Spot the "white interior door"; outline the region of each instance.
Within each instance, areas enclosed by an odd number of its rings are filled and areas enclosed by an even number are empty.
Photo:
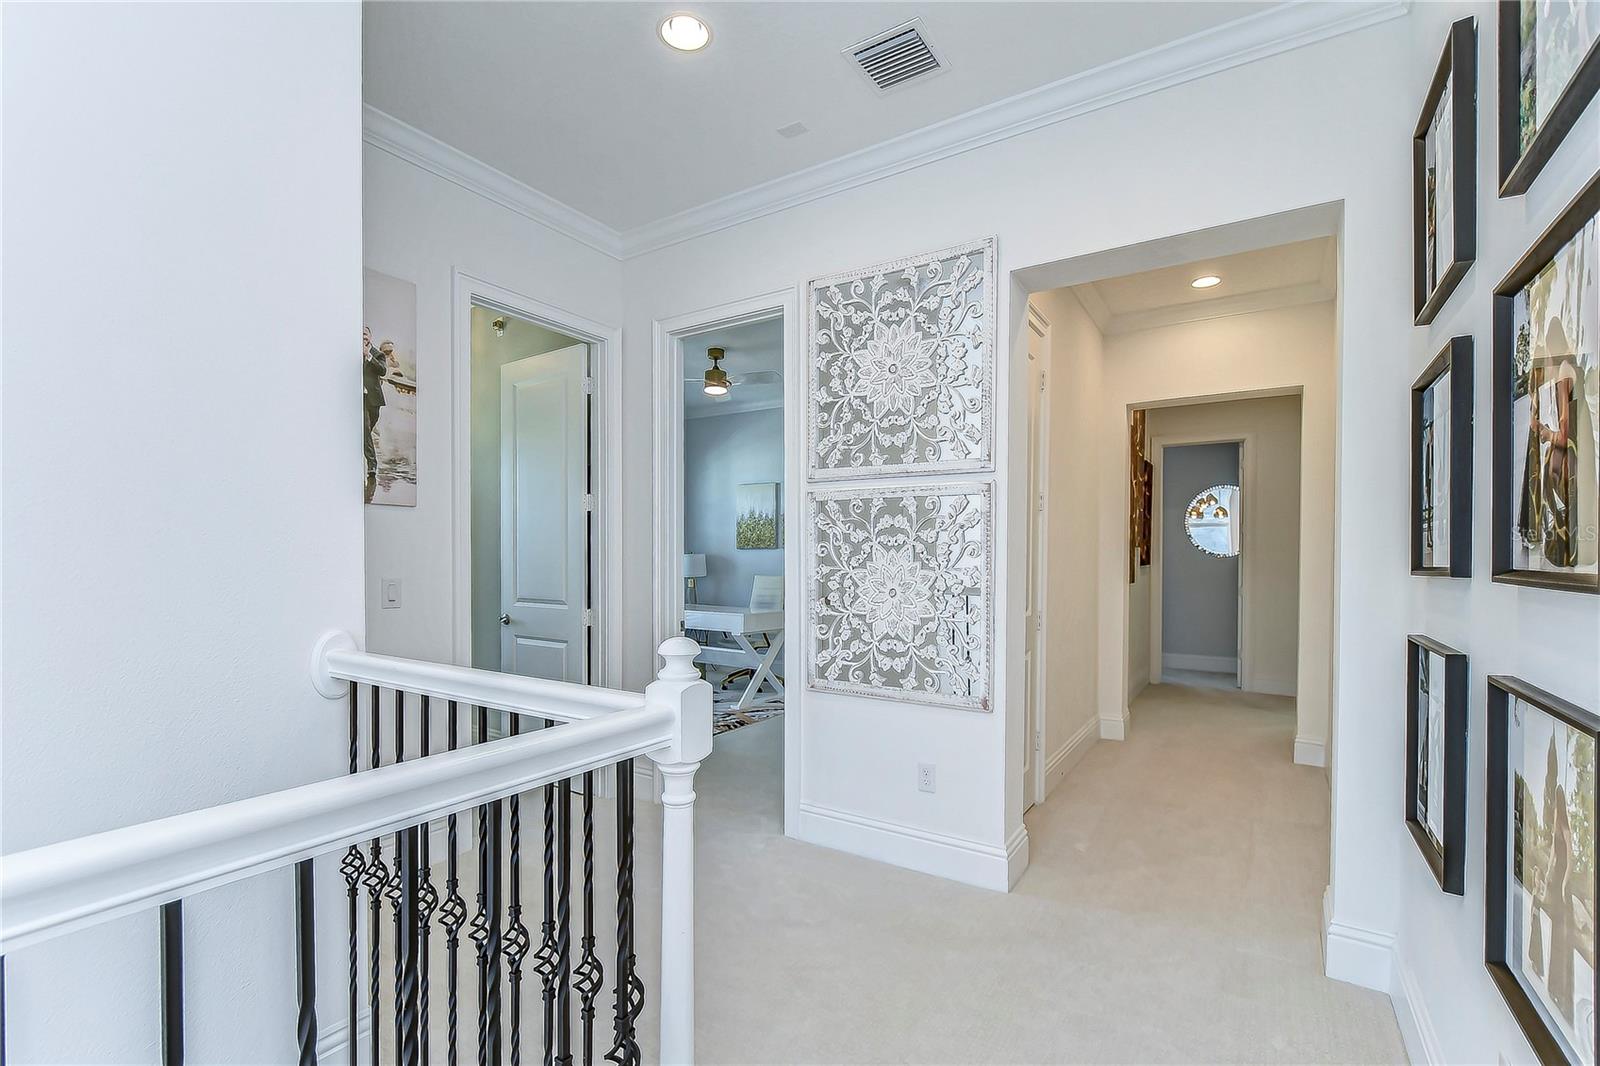
[[[587,683],[588,653],[588,408],[585,384],[588,361],[587,345],[582,344],[506,364],[501,367],[501,670],[533,677]]]
[[[1036,329],[1030,328],[1027,354],[1029,519],[1028,524],[1028,567],[1024,625],[1024,663],[1026,716],[1023,765],[1024,811],[1031,807],[1041,794],[1042,758],[1042,650],[1040,640],[1043,611],[1043,573],[1045,484],[1044,479],[1046,438],[1044,396],[1045,383],[1043,338]]]

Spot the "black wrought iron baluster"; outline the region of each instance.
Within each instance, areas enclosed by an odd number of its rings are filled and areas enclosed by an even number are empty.
[[[376,1066],[381,1062],[381,1003],[381,910],[383,894],[390,880],[389,872],[382,860],[381,840],[375,837],[371,843],[371,855],[363,874],[363,884],[368,891],[369,905],[368,935],[369,939],[368,985],[371,1062]],[[369,711],[370,733],[369,742],[370,768],[375,769],[380,765],[381,713],[378,685],[371,687]]]
[[[418,968],[416,956],[419,943],[417,896],[418,891],[419,827],[411,827],[398,834],[396,869],[402,872],[400,891],[396,900],[396,965],[397,1062],[404,1066],[421,1066],[418,1016]]]
[[[466,908],[459,891],[458,862],[458,831],[457,814],[451,813],[447,818],[447,873],[445,897],[440,907],[440,920],[446,936],[447,972],[447,1006],[446,1029],[448,1066],[458,1066],[459,1027],[458,1022],[458,966],[459,932],[465,920]],[[448,750],[456,750],[458,743],[458,706],[454,700],[448,703]]]
[[[183,911],[181,899],[164,904],[160,911],[160,939],[162,1042],[162,1066],[182,1066],[185,1055],[183,972]]]
[[[632,759],[617,763],[617,836],[618,858],[617,894],[617,968],[614,996],[614,1044],[605,1059],[621,1066],[636,1066],[640,1061],[640,1051],[637,1043],[635,1022],[643,1007],[644,988],[636,973],[636,961],[633,949],[633,855],[634,843],[633,808],[634,788]]]
[[[596,939],[595,935],[593,890],[594,878],[594,841],[593,798],[595,783],[593,772],[585,772],[583,779],[582,847],[583,853],[583,929],[580,960],[573,974],[573,986],[579,995],[584,1065],[591,1066],[593,1059],[593,1021],[595,1014],[595,1001],[604,979],[603,968],[595,952]]]
[[[558,806],[556,814],[556,833],[557,837],[556,968],[555,1007],[556,1028],[554,1061],[560,1066],[571,1066],[570,987],[569,981],[571,948],[570,927],[571,859],[571,778],[561,780],[556,787]]]
[[[478,947],[479,979],[478,1057],[480,1066],[498,1066],[501,1060],[500,987],[501,924],[499,910],[500,906],[501,830],[502,804],[499,800],[478,807],[479,855],[479,875],[478,912],[472,920],[471,935]],[[480,740],[488,738],[487,709],[478,707],[476,717],[477,736]]]
[[[5,996],[5,957],[0,955],[0,1066],[6,1066],[7,1057],[6,1050],[6,1019]]]
[[[352,1066],[357,1062],[357,1025],[359,1001],[359,959],[358,936],[359,909],[358,892],[365,866],[365,862],[358,845],[352,844],[341,861],[340,870],[347,884],[348,974],[348,1004],[349,1059]],[[349,691],[349,774],[359,772],[359,687],[352,684]]]
[[[510,992],[509,1056],[510,1066],[520,1066],[521,1036],[522,965],[531,943],[529,933],[521,915],[521,849],[520,796],[514,795],[508,799],[509,821],[509,905],[507,915],[508,926],[504,946],[504,950],[508,965]],[[509,734],[516,737],[521,731],[520,715],[511,714],[509,726]],[[535,957],[536,969],[542,961],[542,954]]]
[[[408,1018],[405,1008],[405,996],[414,973],[407,969],[413,964],[415,943],[406,941],[407,922],[411,916],[410,901],[404,899],[408,886],[415,884],[414,871],[407,864],[416,862],[416,851],[405,847],[406,830],[398,830],[394,838],[394,866],[391,879],[384,891],[391,901],[395,949],[393,989],[395,1034],[394,1054],[399,1055],[407,1040],[407,1023],[415,1024],[414,1014]],[[393,709],[395,764],[403,763],[405,746],[404,691],[394,690]]]
[[[425,822],[421,827],[418,854],[420,877],[417,889],[416,914],[420,932],[417,959],[419,968],[418,989],[418,1015],[420,1019],[419,1055],[422,1062],[431,1062],[429,1035],[431,1031],[430,1007],[429,945],[431,917],[439,904],[439,896],[431,880],[430,825]],[[420,699],[420,754],[425,757],[431,754],[431,713],[429,696],[423,695]]]
[[[317,1041],[315,955],[315,920],[313,860],[308,858],[296,864],[296,920],[297,936],[298,1004],[297,1035],[300,1066],[317,1066]]]
[[[543,814],[543,897],[540,947],[536,956],[536,969],[540,976],[544,1026],[543,1063],[553,1062],[555,1029],[555,981],[558,962],[558,948],[555,930],[555,869],[554,785],[547,785],[542,788]],[[541,728],[548,728],[551,723],[545,721]]]

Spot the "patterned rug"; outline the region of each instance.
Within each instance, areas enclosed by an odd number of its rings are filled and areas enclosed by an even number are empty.
[[[771,704],[752,707],[744,711],[739,711],[732,704],[713,706],[713,736],[744,726],[780,716],[784,713],[782,704]]]

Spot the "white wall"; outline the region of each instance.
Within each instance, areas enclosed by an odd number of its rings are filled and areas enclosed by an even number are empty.
[[[1410,22],[1411,50],[1404,101],[1416,115],[1453,19],[1475,14],[1478,27],[1478,262],[1431,326],[1410,330],[1404,346],[1389,354],[1382,378],[1384,419],[1402,425],[1406,387],[1452,336],[1471,335],[1476,345],[1472,580],[1395,577],[1394,611],[1409,627],[1469,653],[1471,671],[1465,897],[1444,895],[1398,819],[1401,787],[1398,774],[1387,784],[1383,803],[1394,812],[1382,829],[1395,840],[1400,933],[1395,976],[1413,1009],[1401,1011],[1402,1028],[1412,1039],[1413,1054],[1439,1061],[1535,1061],[1483,965],[1486,680],[1489,673],[1511,673],[1594,711],[1600,710],[1600,612],[1593,597],[1494,583],[1490,578],[1492,289],[1600,166],[1600,105],[1593,101],[1527,195],[1500,200],[1495,194],[1495,8],[1489,4],[1417,4]],[[1386,632],[1373,661],[1386,679],[1403,671],[1403,637]],[[1404,682],[1385,680],[1381,710],[1400,728]],[[1403,533],[1404,517],[1392,520]]]
[[[361,319],[360,5],[198,5],[7,5],[4,9],[4,455],[3,850],[9,852],[336,775],[343,770],[344,712],[312,690],[306,667],[315,638],[331,627],[362,633],[358,331]],[[150,1062],[159,1056],[156,917],[151,911],[6,958],[10,1061]],[[189,1061],[292,1061],[295,1032],[292,875],[287,870],[194,898],[187,907]],[[339,937],[327,939],[323,986],[338,987]],[[323,1028],[343,1022],[340,996],[324,1002]]]
[[[1261,427],[1278,446],[1265,467],[1274,483],[1288,484],[1288,474],[1275,474],[1291,439],[1298,451],[1300,471],[1294,485],[1299,546],[1297,624],[1271,625],[1259,630],[1249,621],[1247,658],[1256,663],[1257,688],[1296,695],[1299,737],[1305,738],[1308,752],[1325,741],[1329,715],[1333,593],[1335,307],[1323,302],[1114,335],[1105,339],[1105,390],[1101,424],[1108,439],[1121,433],[1131,406],[1157,407],[1146,416],[1148,436],[1243,432],[1265,416]],[[1102,574],[1126,574],[1126,459],[1101,465]],[[1122,616],[1123,598],[1102,594],[1101,670],[1116,670],[1122,658],[1114,641],[1127,631],[1140,643],[1150,621],[1131,589],[1127,620]],[[1273,541],[1270,552],[1245,564],[1260,576],[1250,584],[1265,588],[1295,572],[1293,543]],[[1208,415],[1202,406],[1159,407],[1196,398],[1259,395],[1288,391],[1301,397],[1254,409],[1241,403],[1212,404],[1220,413]],[[1113,720],[1125,710],[1116,703],[1121,685],[1111,688],[1109,701],[1103,683],[1101,716]],[[1290,407],[1298,407],[1303,426],[1291,432]],[[1301,633],[1297,663],[1292,634]],[[1242,418],[1226,413],[1229,407],[1247,412]],[[1264,457],[1275,449],[1270,442],[1259,449]],[[1132,692],[1139,676],[1130,666]]]
[[[1099,737],[1096,680],[1098,638],[1097,615],[1099,569],[1097,552],[1099,463],[1106,460],[1096,428],[1103,370],[1102,336],[1071,290],[1061,289],[1034,295],[1029,301],[1050,325],[1047,373],[1049,402],[1049,469],[1046,543],[1048,588],[1045,603],[1046,694],[1043,749],[1048,789],[1060,782],[1075,758]]]
[[[458,270],[593,321],[614,325],[621,320],[621,270],[618,261],[370,144],[362,146],[365,266],[417,284],[418,426],[418,505],[414,508],[366,507],[366,599],[370,650],[436,661],[466,661],[468,645],[454,646],[455,591],[453,554],[452,365],[453,275]],[[379,604],[380,580],[391,577],[402,579],[402,608],[382,611]],[[648,487],[628,498],[617,521],[649,513]],[[638,689],[654,674],[652,647],[636,658],[643,674],[629,682]],[[639,609],[648,612],[648,589],[642,589]]]
[[[631,499],[648,499],[650,386],[645,375],[652,321],[802,282],[820,274],[997,233],[1002,284],[999,302],[1000,348],[1012,354],[1000,396],[998,580],[1005,593],[996,646],[999,670],[992,715],[938,711],[886,702],[811,694],[803,716],[799,781],[802,809],[819,813],[800,834],[926,869],[952,870],[995,885],[1022,844],[1020,771],[1023,745],[1020,657],[1012,654],[1021,620],[1024,538],[1015,486],[1025,475],[1024,424],[1008,415],[1023,373],[1023,291],[1003,281],[1018,268],[1315,204],[1342,202],[1347,263],[1341,320],[1347,352],[1343,373],[1347,391],[1386,379],[1409,326],[1407,142],[1414,114],[1399,102],[1410,55],[1409,30],[1398,20],[1147,95],[626,261],[627,361],[641,372],[624,398]],[[1370,666],[1390,635],[1374,618],[1393,618],[1401,587],[1373,575],[1405,573],[1404,526],[1404,416],[1375,431],[1364,407],[1339,477],[1361,493],[1380,491],[1393,520],[1341,518],[1341,593],[1350,616],[1343,644],[1349,754],[1338,771],[1354,782],[1336,826],[1336,912],[1363,927],[1394,930],[1397,911],[1391,886],[1398,721],[1375,713],[1403,676],[1397,656],[1387,672]],[[649,663],[650,536],[643,524],[627,532],[630,682],[643,678]],[[1097,676],[1104,706],[1121,701],[1126,675],[1119,648],[1112,663],[1102,642]],[[1314,431],[1330,463],[1334,454],[1332,394]],[[915,767],[921,761],[939,766],[937,794],[917,792]],[[1151,401],[1182,382],[1133,388],[1119,381],[1117,395]],[[1098,604],[1123,633],[1125,598]],[[1102,530],[1102,550],[1121,550],[1121,524]],[[1174,171],[1172,158],[1206,161]],[[1393,153],[1373,152],[1373,144],[1400,144]],[[1104,439],[1124,439],[1107,424]]]
[[[1298,676],[1300,659],[1317,664],[1315,676],[1325,680],[1330,650],[1326,625],[1300,641],[1302,590],[1319,589],[1324,601],[1310,613],[1324,615],[1331,611],[1326,599],[1334,562],[1324,537],[1320,553],[1300,553],[1303,514],[1308,507],[1324,527],[1328,521],[1331,465],[1326,454],[1301,447],[1302,402],[1299,395],[1292,395],[1156,409],[1147,416],[1151,439],[1223,439],[1248,437],[1241,510],[1245,551],[1241,556],[1245,602],[1241,636],[1244,654],[1242,687],[1249,691],[1299,696]],[[1296,726],[1302,753],[1310,746],[1320,749],[1326,732],[1326,688],[1305,693],[1309,705]],[[1162,655],[1175,649],[1159,615],[1165,615],[1168,556],[1162,556],[1160,606],[1151,637]],[[1183,542],[1187,554],[1196,555],[1181,527],[1168,533],[1167,511],[1162,511],[1160,538],[1168,544],[1172,535]],[[1175,504],[1181,512],[1195,488]],[[1307,354],[1307,366],[1315,366],[1316,348]],[[1166,468],[1158,476],[1158,484],[1165,489]],[[1285,336],[1285,355],[1294,343]]]
[[[1240,485],[1240,445],[1218,443],[1170,447],[1153,451],[1152,462],[1160,470],[1161,490],[1153,505],[1152,554],[1160,563],[1159,597],[1160,613],[1152,619],[1152,646],[1162,650],[1156,676],[1173,665],[1173,655],[1228,664],[1223,672],[1236,672],[1239,647],[1240,561],[1238,556],[1219,556],[1200,550],[1189,537],[1185,521],[1188,508],[1196,496],[1217,485]],[[1293,468],[1298,473],[1298,447]],[[1287,586],[1293,589],[1293,569]]]
[[[784,481],[783,410],[776,408],[685,419],[684,552],[707,555],[707,575],[696,583],[701,603],[738,606],[749,604],[755,575],[784,576],[784,549],[739,549],[735,547],[736,495],[740,484]]]

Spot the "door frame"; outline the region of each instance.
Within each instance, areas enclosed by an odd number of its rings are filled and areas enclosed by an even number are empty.
[[[451,433],[452,437],[452,657],[458,665],[471,666],[471,406],[471,310],[474,304],[510,314],[590,344],[594,402],[589,426],[595,501],[591,566],[593,585],[591,604],[593,664],[589,685],[622,687],[620,637],[615,621],[620,619],[621,565],[621,328],[601,323],[492,282],[476,274],[458,268],[452,271]]]
[[[1155,456],[1152,491],[1152,562],[1150,600],[1149,637],[1152,683],[1159,683],[1164,676],[1163,655],[1164,636],[1162,618],[1164,573],[1162,544],[1164,535],[1163,509],[1165,450],[1170,447],[1237,443],[1240,447],[1239,474],[1241,494],[1247,508],[1256,496],[1256,473],[1254,463],[1255,431],[1214,433],[1168,434],[1151,438],[1151,452]],[[1241,522],[1238,579],[1239,598],[1236,635],[1237,653],[1236,682],[1240,691],[1252,691],[1254,676],[1246,639],[1246,619],[1253,589],[1245,554],[1252,548],[1249,526]]]
[[[654,639],[656,644],[679,633],[683,599],[682,565],[684,508],[684,337],[709,330],[783,318],[783,401],[784,477],[783,499],[786,645],[799,655],[804,618],[801,572],[803,455],[801,402],[805,394],[799,343],[799,293],[794,287],[743,298],[707,308],[652,321],[654,392]],[[803,680],[792,680],[785,685],[783,773],[784,833],[794,836],[799,814]]]
[[[1036,463],[1040,488],[1039,498],[1030,502],[1037,510],[1029,516],[1037,531],[1033,548],[1036,555],[1034,620],[1036,627],[1033,688],[1035,707],[1024,709],[1034,712],[1033,734],[1024,740],[1034,745],[1032,768],[1033,784],[1031,802],[1035,806],[1046,801],[1049,783],[1046,762],[1048,750],[1047,656],[1042,653],[1047,646],[1048,627],[1049,465],[1050,382],[1053,357],[1050,322],[1030,301],[1026,305],[1026,326],[1040,341],[1043,353],[1040,365],[1040,385],[1038,435],[1034,442],[1035,454],[1028,459]],[[1024,795],[1028,792],[1027,777],[1024,773]]]

